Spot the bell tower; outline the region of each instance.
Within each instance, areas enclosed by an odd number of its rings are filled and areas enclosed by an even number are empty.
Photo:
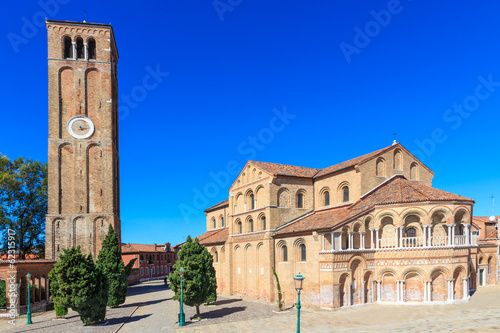
[[[111,224],[121,241],[119,182],[118,111],[118,95],[117,68],[118,54],[111,25],[101,24],[46,20],[48,36],[48,103],[49,123],[48,156],[48,213],[46,217],[46,259],[56,260],[64,248],[80,246],[84,254],[91,253],[96,258],[108,229]]]

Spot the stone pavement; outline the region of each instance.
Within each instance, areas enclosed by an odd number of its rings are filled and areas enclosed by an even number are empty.
[[[203,317],[208,319],[197,322],[189,320],[195,313],[195,308],[185,307],[187,326],[178,328],[177,315],[179,311],[178,302],[171,299],[173,292],[169,289],[164,288],[162,281],[152,281],[130,287],[126,303],[118,309],[108,309],[107,317],[110,323],[105,326],[84,327],[76,314],[71,312],[65,322],[53,321],[54,311],[33,317],[34,324],[29,327],[25,325],[26,316],[16,319],[19,326],[13,329],[5,320],[0,320],[0,330],[11,329],[10,332],[108,332],[131,333],[164,332],[215,332],[219,333],[230,332],[294,332],[296,328],[297,313],[294,307],[283,313],[272,312],[276,305],[239,297],[220,297],[214,306],[202,306],[200,310]],[[373,305],[336,310],[325,310],[302,308],[301,315],[301,328],[303,332],[463,332],[500,332],[500,286],[479,289],[468,303],[445,305],[410,305],[406,306],[388,305]]]

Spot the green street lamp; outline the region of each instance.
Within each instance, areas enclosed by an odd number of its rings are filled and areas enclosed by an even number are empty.
[[[300,300],[300,293],[302,289],[303,280],[306,278],[300,274],[300,271],[297,276],[294,277],[295,289],[297,291],[298,295],[298,299],[296,309],[297,307],[297,333],[300,333],[300,311],[301,307]]]
[[[179,270],[179,274],[181,278],[181,296],[180,305],[179,322],[179,326],[185,326],[185,315],[183,311],[183,278],[185,270],[182,266]]]
[[[26,276],[27,280],[28,294],[28,303],[27,320],[27,325],[32,324],[31,318],[30,301],[31,298],[30,291],[31,275],[28,273]]]

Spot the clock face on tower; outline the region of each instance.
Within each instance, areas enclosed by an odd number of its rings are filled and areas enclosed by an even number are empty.
[[[77,116],[70,119],[67,126],[68,131],[74,138],[79,139],[85,139],[90,137],[94,132],[95,127],[92,121],[88,118],[84,116]]]

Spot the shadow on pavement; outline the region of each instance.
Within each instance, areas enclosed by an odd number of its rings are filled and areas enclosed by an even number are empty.
[[[210,311],[206,312],[203,312],[200,314],[202,318],[211,319],[219,318],[223,318],[225,316],[238,312],[244,311],[247,307],[234,307],[230,308],[224,308]],[[191,317],[191,319],[193,318],[195,317]]]
[[[135,322],[141,320],[150,316],[152,315],[150,314],[145,314],[147,315],[133,316],[129,318],[129,319],[124,322],[128,323]],[[120,318],[116,318],[117,320],[125,318],[126,317],[122,317]],[[115,320],[114,318],[113,320]]]
[[[171,300],[173,298],[166,298],[164,299],[154,300],[150,301],[136,302],[123,305],[120,306],[120,308],[125,308],[139,306],[145,306],[160,303]]]
[[[215,305],[217,306],[226,304],[230,304],[230,303],[242,301],[242,299],[229,299],[227,300],[222,300],[211,303],[211,305]]]

